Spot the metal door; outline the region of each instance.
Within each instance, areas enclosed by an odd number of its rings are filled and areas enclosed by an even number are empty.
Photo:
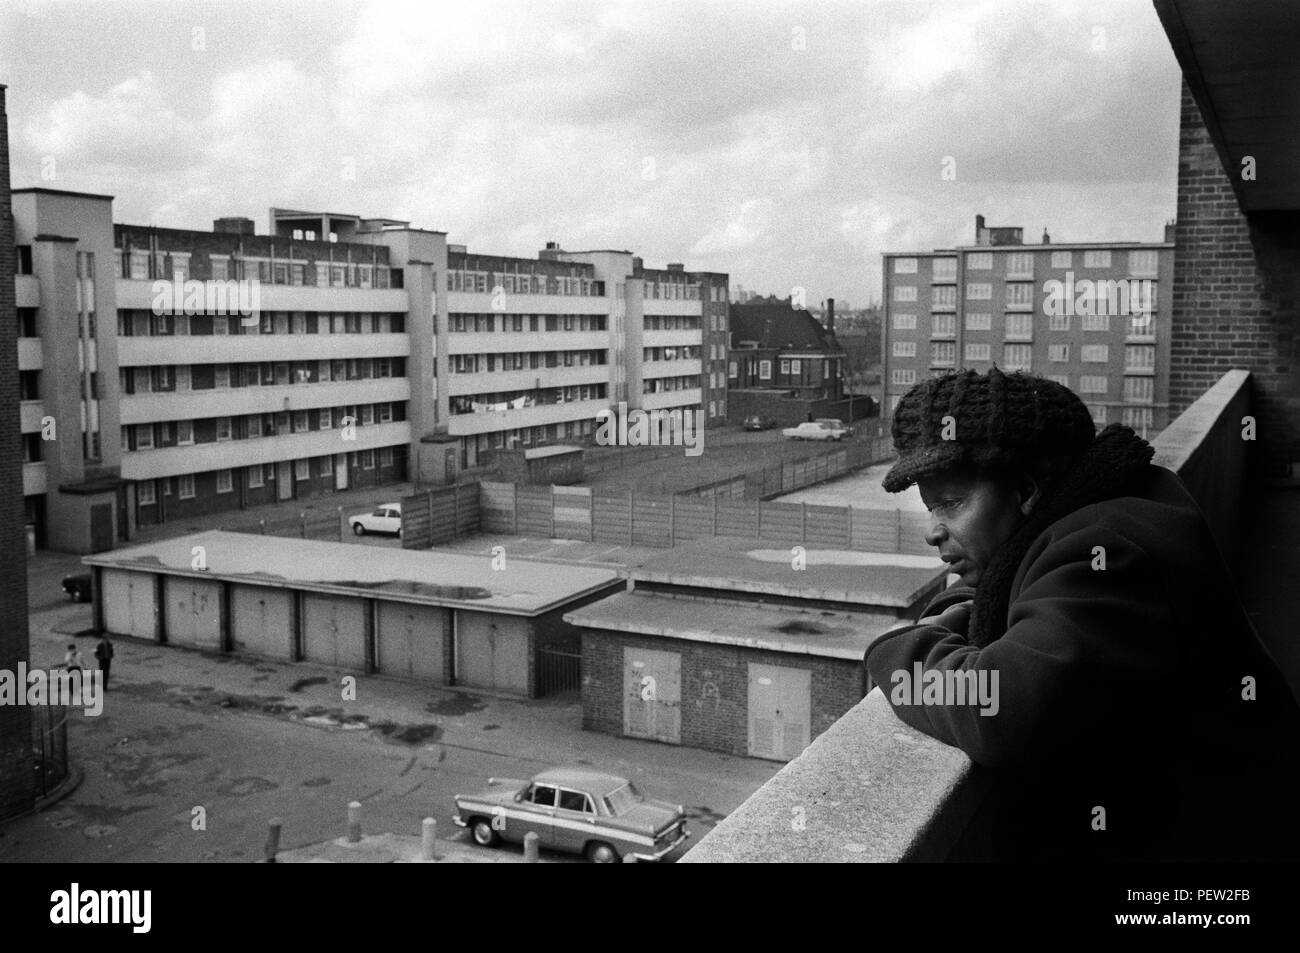
[[[809,743],[810,721],[811,674],[809,670],[749,663],[748,700],[749,722],[748,752],[752,756],[788,762],[798,755]]]
[[[676,744],[680,743],[680,673],[681,661],[679,653],[624,647],[624,735],[645,738]]]
[[[293,498],[293,482],[292,465],[287,460],[277,463],[277,500],[286,500]]]
[[[91,552],[95,553],[112,549],[114,544],[113,517],[113,504],[109,503],[93,504],[90,508],[90,520]]]

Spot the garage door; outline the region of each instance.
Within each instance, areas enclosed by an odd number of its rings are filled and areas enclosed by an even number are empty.
[[[623,691],[624,707],[624,734],[630,737],[647,738],[675,744],[680,743],[680,674],[681,662],[679,653],[625,647]]]
[[[499,616],[456,609],[457,615],[457,681],[468,686],[497,690],[522,695],[528,695],[528,638],[525,620],[515,617]]]
[[[291,658],[292,636],[292,592],[288,590],[236,584],[232,589],[232,638],[236,652],[287,660]]]
[[[164,579],[166,612],[167,640],[169,644],[212,650],[221,650],[221,614],[220,583],[207,580],[170,576]]]
[[[366,602],[360,599],[305,593],[303,599],[303,629],[304,655],[307,660],[346,669],[365,670],[365,622]]]
[[[749,663],[748,683],[749,734],[748,751],[751,756],[789,762],[809,744],[811,679],[809,670]]]
[[[104,568],[101,577],[101,597],[104,615],[104,624],[109,633],[134,636],[153,640],[157,638],[157,626],[155,608],[155,575]]]
[[[388,602],[380,602],[377,644],[377,667],[381,673],[418,678],[444,685],[447,677],[444,668],[445,634],[448,610],[437,607]]]

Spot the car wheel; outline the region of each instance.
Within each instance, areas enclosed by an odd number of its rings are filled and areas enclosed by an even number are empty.
[[[363,536],[366,532],[365,528],[362,524],[358,522],[353,524],[353,531],[355,535],[359,536]]]
[[[471,826],[472,836],[476,844],[486,847],[493,847],[498,842],[498,835],[488,820],[481,818],[474,820]]]
[[[72,593],[72,601],[79,603],[83,601],[82,593],[78,590],[74,590]]]
[[[594,863],[618,863],[621,859],[619,854],[610,844],[603,842],[593,842],[587,846],[586,855],[588,860]]]

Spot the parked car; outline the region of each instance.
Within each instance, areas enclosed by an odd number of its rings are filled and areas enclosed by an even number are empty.
[[[61,587],[63,591],[69,594],[73,602],[81,602],[90,601],[92,594],[92,573],[79,573],[65,576],[62,580]]]
[[[380,505],[372,513],[349,517],[349,523],[355,535],[362,536],[369,532],[401,535],[401,503],[389,503]]]
[[[846,436],[852,436],[854,432],[854,427],[845,425],[839,418],[817,418],[814,422],[831,425],[833,428],[837,428],[843,430]]]
[[[554,768],[535,775],[531,780],[489,779],[489,789],[476,795],[456,795],[454,823],[469,829],[475,843],[489,847],[501,840],[521,844],[527,832],[537,832],[540,847],[583,854],[592,862],[617,862],[630,855],[638,860],[659,860],[688,838],[683,807],[645,797],[628,779],[583,768]]]
[[[832,440],[839,441],[847,434],[843,427],[836,427],[829,423],[822,421],[811,421],[802,423],[795,427],[782,429],[783,436],[793,439],[812,440]]]
[[[760,431],[775,428],[777,423],[776,419],[769,417],[764,417],[757,415],[752,415],[745,418],[742,425],[744,430],[751,431]]]

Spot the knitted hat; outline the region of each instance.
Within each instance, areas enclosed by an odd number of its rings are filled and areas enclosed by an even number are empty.
[[[889,493],[901,492],[922,477],[967,464],[980,469],[998,465],[1022,465],[1034,460],[1076,455],[1086,450],[1095,437],[1095,426],[1087,407],[1069,388],[1041,377],[1020,372],[1005,374],[995,367],[985,375],[969,370],[945,374],[918,383],[899,402],[892,421],[893,443],[900,457],[881,483]]]

